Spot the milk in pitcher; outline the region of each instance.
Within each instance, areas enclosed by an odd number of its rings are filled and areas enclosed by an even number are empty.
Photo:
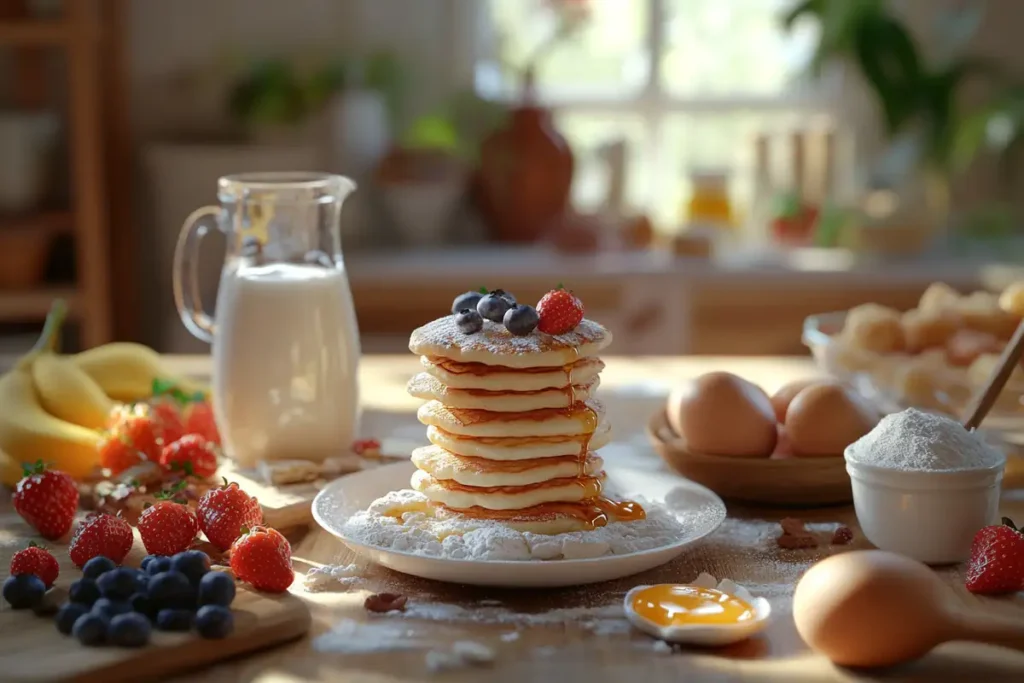
[[[356,435],[359,412],[358,378],[359,342],[353,303],[342,261],[332,267],[291,263],[247,264],[241,260],[223,270],[216,308],[216,332],[213,343],[214,373],[214,409],[227,453],[243,466],[252,466],[263,460],[298,459],[318,460],[347,451]]]

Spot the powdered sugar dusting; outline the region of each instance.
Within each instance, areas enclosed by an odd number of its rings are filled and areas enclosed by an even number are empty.
[[[479,333],[468,335],[460,331],[451,314],[437,319],[413,331],[410,338],[409,348],[414,354],[445,355],[457,360],[468,355],[481,362],[487,362],[487,356],[493,357],[494,364],[501,364],[501,356],[522,355],[534,356],[548,352],[589,347],[586,351],[595,353],[609,344],[612,338],[611,332],[598,323],[584,318],[574,330],[561,335],[551,335],[536,331],[526,336],[515,336],[508,332],[503,325],[485,320],[483,329]],[[565,362],[556,357],[549,364],[553,366],[561,365]],[[542,358],[533,365],[543,366]]]
[[[582,559],[611,555],[621,555],[659,548],[683,542],[706,526],[706,515],[719,514],[717,509],[670,510],[662,504],[639,500],[647,513],[646,519],[632,522],[616,522],[594,530],[547,535],[518,531],[498,522],[470,519],[462,516],[436,517],[427,497],[414,491],[402,490],[389,493],[347,520],[343,527],[344,534],[358,543],[421,556],[458,560],[487,561],[512,561]]]
[[[959,422],[944,416],[921,411],[912,408],[884,417],[872,431],[851,445],[846,457],[853,462],[902,471],[952,471],[995,467],[1004,461],[1004,455],[985,442],[979,434],[967,431]]]

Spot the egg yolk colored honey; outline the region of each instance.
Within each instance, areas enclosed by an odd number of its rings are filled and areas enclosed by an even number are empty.
[[[640,590],[634,595],[631,606],[635,613],[652,623],[661,627],[695,625],[725,625],[741,623],[755,618],[754,608],[744,600],[714,589],[684,585],[660,584]]]

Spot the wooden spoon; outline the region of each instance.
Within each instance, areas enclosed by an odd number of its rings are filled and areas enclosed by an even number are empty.
[[[964,418],[963,425],[969,431],[977,429],[998,398],[1009,378],[1024,354],[1024,320],[1018,326],[1013,336],[1004,349],[984,388],[976,395]]]
[[[810,568],[797,585],[793,605],[795,623],[801,636],[810,647],[841,666],[862,667],[890,666],[919,658],[941,643],[955,640],[979,642],[1024,650],[1024,621],[966,610],[949,586],[944,583],[925,565],[900,555],[883,551],[870,550],[849,552],[827,558]]]

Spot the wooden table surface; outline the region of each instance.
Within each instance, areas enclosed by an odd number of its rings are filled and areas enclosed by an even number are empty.
[[[292,535],[296,571],[320,564],[359,564],[362,574],[356,589],[309,593],[298,580],[291,590],[308,602],[314,618],[311,636],[292,645],[223,664],[180,678],[189,681],[329,681],[366,682],[440,680],[521,683],[540,680],[619,681],[642,676],[647,683],[689,680],[798,683],[820,681],[1024,681],[1024,654],[974,644],[947,644],[916,663],[883,672],[855,672],[837,668],[808,650],[797,634],[791,616],[792,585],[804,569],[838,549],[826,545],[810,550],[780,550],[774,543],[778,520],[794,513],[729,505],[729,520],[711,538],[662,568],[615,582],[562,590],[496,590],[461,587],[411,578],[365,563],[324,532],[312,529]],[[719,651],[693,650],[659,653],[648,637],[630,630],[613,612],[630,586],[645,583],[691,580],[701,571],[732,579],[767,596],[773,605],[774,619],[767,631],[753,640]],[[616,433],[616,441],[601,452],[610,463],[665,471],[643,435],[644,424],[674,381],[715,369],[734,371],[772,391],[787,381],[816,375],[812,361],[802,358],[610,358],[599,389]],[[414,414],[418,401],[406,395],[403,386],[420,365],[415,357],[366,356],[362,365],[363,435],[425,441]],[[346,654],[327,650],[315,640],[345,619],[400,631],[427,644],[425,648]],[[426,650],[468,638],[494,647],[497,659],[491,666],[431,674],[425,664]],[[973,597],[963,590],[960,567],[938,571],[968,601],[985,610],[1024,617],[1024,594],[998,599]],[[825,534],[840,523],[849,525],[857,536],[852,548],[865,547],[851,506],[795,512]],[[410,614],[369,618],[362,605],[367,592],[386,590],[409,596]],[[0,507],[0,538],[6,547],[27,531],[5,500]],[[180,357],[172,361],[180,371],[200,376],[209,373],[208,358]],[[1024,496],[1009,490],[1003,497],[1003,514],[1024,518]],[[342,639],[352,647],[358,639]]]

